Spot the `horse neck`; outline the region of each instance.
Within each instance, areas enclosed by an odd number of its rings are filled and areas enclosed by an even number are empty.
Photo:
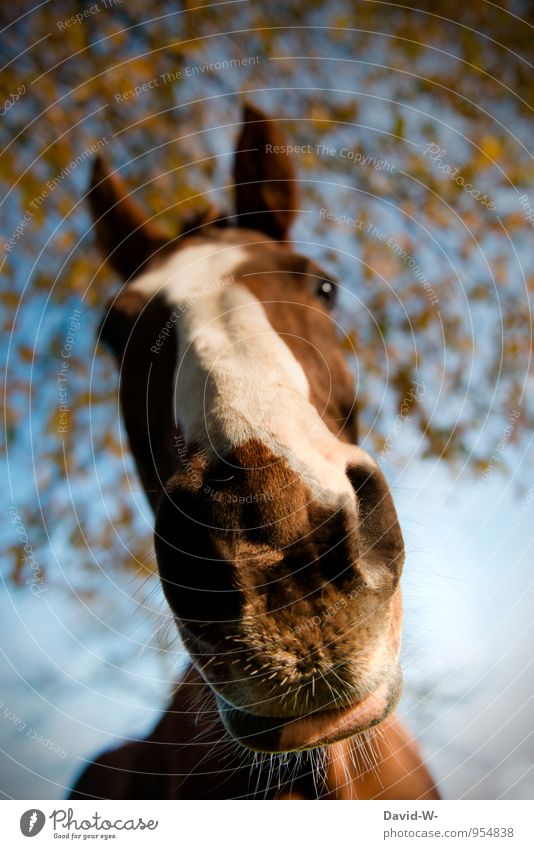
[[[117,749],[103,753],[81,775],[72,792],[72,799],[220,799],[261,798],[296,799],[435,799],[439,797],[415,743],[394,717],[390,717],[369,737],[355,737],[325,748],[319,752],[290,755],[286,766],[278,769],[276,760],[267,755],[254,756],[230,740],[217,713],[213,694],[194,667],[190,667],[177,688],[171,704],[146,740],[127,743]]]

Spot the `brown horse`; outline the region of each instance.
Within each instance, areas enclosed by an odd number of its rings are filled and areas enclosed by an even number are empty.
[[[103,754],[80,776],[74,798],[336,798],[437,799],[437,793],[415,744],[393,716],[402,689],[399,662],[402,614],[399,582],[404,558],[403,540],[389,488],[375,461],[358,445],[355,394],[331,313],[337,284],[315,263],[295,251],[287,238],[297,205],[297,181],[277,123],[248,106],[233,165],[237,215],[230,221],[213,211],[190,222],[177,240],[170,242],[145,217],[116,175],[97,162],[89,195],[100,247],[126,283],[105,314],[101,334],[119,362],[121,405],[132,450],[145,491],[155,512],[155,547],[161,581],[181,637],[193,661],[151,737]]]

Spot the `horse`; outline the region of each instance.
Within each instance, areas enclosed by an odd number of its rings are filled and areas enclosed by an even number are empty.
[[[70,798],[201,799],[229,798],[310,799],[438,799],[438,793],[417,745],[395,714],[402,687],[400,655],[402,616],[400,578],[404,560],[404,543],[392,496],[377,462],[359,445],[356,392],[333,314],[339,284],[322,267],[295,249],[288,235],[298,210],[298,183],[289,146],[277,121],[247,103],[234,157],[235,214],[231,217],[213,208],[187,219],[176,239],[166,236],[133,198],[123,180],[99,157],[95,162],[88,194],[97,241],[106,260],[124,284],[107,306],[100,333],[119,364],[121,411],[138,473],[154,514],[154,540],[159,577],[189,663],[156,727],[146,739],[127,743],[94,759],[77,780]]]

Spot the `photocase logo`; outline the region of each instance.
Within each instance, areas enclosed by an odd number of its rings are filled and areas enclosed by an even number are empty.
[[[37,809],[30,809],[23,813],[20,819],[20,828],[23,835],[27,837],[32,837],[40,833],[45,824],[46,818],[44,813]]]

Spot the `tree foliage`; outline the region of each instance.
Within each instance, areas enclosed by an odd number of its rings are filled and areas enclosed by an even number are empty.
[[[15,1],[0,10],[0,100],[1,270],[2,347],[7,367],[5,399],[6,463],[11,496],[44,568],[63,582],[66,557],[78,567],[66,576],[79,592],[89,593],[100,571],[125,562],[149,569],[150,520],[118,422],[115,369],[107,354],[95,342],[101,308],[119,284],[95,251],[84,197],[92,153],[99,148],[170,234],[176,233],[186,213],[215,202],[229,209],[231,153],[245,97],[281,119],[291,139],[306,149],[293,157],[301,179],[302,213],[294,235],[300,251],[312,254],[338,276],[344,291],[339,317],[356,375],[366,445],[399,464],[421,455],[483,472],[506,443],[521,452],[532,425],[531,380],[534,196],[530,129],[534,102],[532,24],[527,3],[490,4],[481,0],[454,9],[443,1],[413,6],[345,0],[281,4],[273,2],[171,3],[166,0],[146,6],[110,0],[79,4],[63,0],[32,7]],[[12,526],[8,530],[13,580],[26,581],[30,571]],[[391,430],[396,419],[409,424],[401,433]],[[69,411],[61,417],[61,391]]]

